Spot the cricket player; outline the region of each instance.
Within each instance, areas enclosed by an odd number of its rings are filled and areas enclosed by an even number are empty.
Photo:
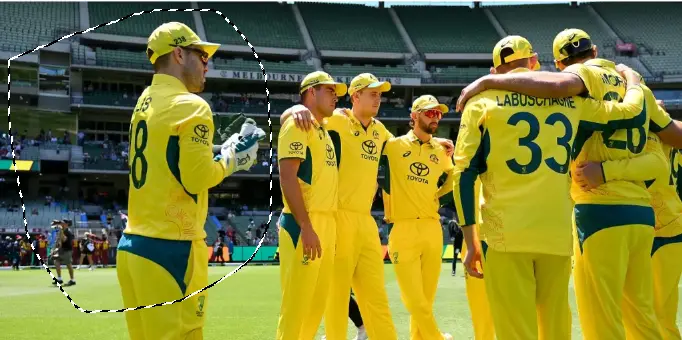
[[[444,148],[433,140],[432,135],[436,131],[443,114],[448,112],[448,106],[439,103],[435,97],[430,95],[423,95],[415,100],[411,108],[411,122],[412,130],[405,135],[390,139],[384,147],[382,158],[384,177],[382,185],[386,221],[393,224],[389,237],[389,252],[401,293],[401,298],[410,314],[410,340],[453,339],[450,334],[440,332],[433,313],[433,307],[441,269],[443,240],[443,232],[438,211],[441,203],[451,199],[453,166],[451,157],[447,156]],[[444,180],[442,186],[438,185],[440,180]]]
[[[645,124],[633,129],[620,130],[610,129],[597,133],[579,133],[572,154],[577,157],[570,172],[601,172],[607,183],[592,191],[574,179],[570,194],[575,201],[574,214],[576,230],[574,280],[579,314],[585,339],[622,339],[626,337],[659,339],[660,335],[653,306],[653,288],[651,251],[654,235],[655,216],[644,181],[657,177],[656,172],[665,167],[665,160],[654,153],[644,152],[649,130],[657,134],[663,142],[676,148],[682,147],[682,124],[661,113],[656,108],[655,98],[649,89],[642,84],[647,114],[650,119]],[[464,89],[458,101],[458,108],[474,94],[484,89],[502,89],[539,97],[559,98],[571,95],[581,95],[604,100],[620,100],[625,95],[626,83],[612,62],[597,58],[597,49],[585,31],[569,28],[557,34],[553,46],[555,64],[562,72],[530,72],[520,74],[483,77]],[[628,163],[628,167],[586,167],[587,162],[623,159],[630,160],[645,156],[651,161]],[[638,174],[639,181],[618,180],[609,182],[608,178],[623,178],[623,170]]]
[[[264,138],[264,132],[259,129],[249,136],[233,135],[222,147],[219,156],[214,160],[212,145],[214,126],[210,107],[197,93],[203,91],[208,60],[220,45],[202,41],[188,26],[177,22],[169,22],[159,26],[148,38],[147,53],[155,73],[151,84],[140,96],[132,116],[130,131],[130,178],[128,223],[119,242],[117,257],[117,273],[125,308],[129,308],[176,300],[206,286],[208,282],[204,225],[208,206],[208,190],[236,171],[249,169],[257,155],[258,140]],[[127,312],[126,319],[131,339],[202,339],[207,303],[205,291],[181,303]]]
[[[543,99],[506,91],[492,90],[483,92],[471,99],[464,109],[455,153],[454,192],[458,216],[462,224],[468,250],[464,263],[470,275],[481,277],[476,265],[483,253],[486,289],[498,339],[571,339],[571,314],[568,302],[568,285],[570,277],[572,248],[570,183],[568,173],[571,163],[571,150],[577,135],[610,129],[631,128],[646,125],[648,121],[643,102],[643,93],[637,76],[631,74],[629,88],[622,104],[575,97],[556,99]],[[497,43],[493,51],[494,73],[525,72],[539,68],[537,57],[528,41],[521,36],[507,36]],[[481,244],[472,225],[476,224],[474,182],[480,174],[483,189],[480,213]]]
[[[680,333],[676,322],[679,294],[678,287],[682,273],[682,262],[678,260],[682,257],[682,202],[676,191],[677,187],[680,162],[679,150],[661,142],[660,138],[655,135],[649,135],[646,147],[649,152],[658,154],[667,160],[664,171],[657,172],[658,176],[646,184],[652,197],[651,203],[655,213],[655,236],[651,252],[653,264],[654,294],[654,305],[663,339],[680,339]],[[596,172],[586,174],[578,171],[576,178],[585,181],[591,190],[603,184],[604,178],[601,174],[595,177]],[[638,168],[621,160],[610,160],[601,163],[593,162],[587,165],[607,169],[623,167]],[[623,170],[621,178],[609,177],[609,181],[625,179],[636,179],[638,174]],[[638,157],[628,162],[647,162],[643,157]],[[663,101],[657,101],[659,111],[664,111]]]
[[[347,85],[335,82],[329,74],[319,71],[308,74],[302,81],[300,87],[301,101],[312,113],[315,118],[312,129],[308,131],[298,128],[293,120],[288,120],[282,125],[278,139],[278,156],[281,186],[284,208],[279,220],[280,272],[282,298],[276,340],[313,340],[323,316],[332,279],[336,238],[336,214],[338,206],[338,162],[335,145],[322,121],[332,115],[339,97],[347,93]]]
[[[361,313],[364,317],[364,326],[369,339],[398,339],[392,319],[385,289],[383,254],[380,241],[376,236],[377,225],[370,211],[377,188],[377,178],[380,158],[385,142],[394,137],[376,117],[380,106],[382,93],[389,91],[392,85],[388,82],[380,81],[371,73],[364,73],[355,77],[351,82],[348,92],[351,97],[352,109],[337,109],[332,116],[326,119],[326,125],[335,147],[339,169],[339,209],[337,214],[336,249],[333,278],[325,315],[325,333],[328,340],[345,339],[347,334],[349,297],[348,292],[351,288],[356,294]],[[310,129],[311,115],[305,106],[298,105],[284,112],[280,120],[284,122],[292,116],[298,126],[305,130]],[[438,143],[451,150],[455,147],[450,140],[436,139]]]

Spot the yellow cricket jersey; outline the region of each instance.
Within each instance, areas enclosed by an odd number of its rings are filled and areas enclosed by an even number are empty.
[[[151,86],[147,87],[140,96],[131,120],[129,157],[130,177],[128,221],[125,233],[170,240],[200,240],[206,237],[204,229],[208,205],[208,189],[220,183],[226,177],[226,169],[223,163],[213,160],[212,144],[214,129],[211,108],[202,98],[189,92],[179,79],[168,75],[155,74]]]
[[[373,119],[366,129],[348,110],[348,116],[341,113],[336,113],[328,118],[325,126],[328,131],[335,148],[337,162],[339,166],[339,209],[360,213],[370,213],[376,191],[377,177],[380,159],[385,142],[393,136],[379,120]]]
[[[643,85],[645,93],[645,103],[648,119],[640,126],[629,129],[609,129],[600,133],[595,133],[591,131],[578,131],[573,152],[575,159],[574,166],[583,162],[590,161],[600,162],[621,159],[630,159],[644,153],[647,139],[648,131],[659,132],[671,122],[670,116],[662,115],[656,108],[655,99],[648,89]],[[604,174],[607,179],[606,183],[598,188],[588,191],[583,191],[575,181],[571,189],[571,194],[576,204],[619,204],[649,206],[650,196],[643,181],[610,180],[608,169],[604,169]],[[619,101],[625,96],[626,85],[624,80],[615,69],[615,63],[601,59],[594,59],[582,64],[573,64],[563,71],[573,73],[582,79],[588,92],[589,97],[607,101]],[[653,164],[639,163],[644,167],[631,170],[640,172],[645,176],[655,171]]]
[[[417,219],[439,219],[439,210],[441,203],[451,199],[453,162],[451,158],[446,155],[444,148],[432,139],[423,144],[411,130],[406,135],[389,139],[384,148],[381,163],[384,178],[382,184],[385,214],[385,219],[389,224],[399,221]]]
[[[646,118],[642,104],[643,90],[638,86],[633,86],[622,104],[611,103],[578,97],[558,99],[542,99],[506,91],[488,90],[474,97],[467,103],[462,116],[454,158],[455,164],[453,190],[458,218],[463,226],[476,224],[474,185],[476,178],[480,175],[482,186],[480,205],[480,225],[481,237],[492,249],[502,252],[527,252],[566,255],[572,254],[571,218],[572,204],[569,194],[570,180],[568,174],[571,158],[571,149],[579,130],[597,131],[612,128],[639,126]]]
[[[315,121],[314,128],[307,132],[297,127],[293,119],[289,119],[283,124],[278,137],[278,160],[296,158],[302,160],[298,172],[298,181],[301,187],[306,210],[310,212],[336,212],[338,205],[338,172],[336,155],[333,143],[326,129]],[[282,213],[291,213],[289,205],[283,194],[284,209]]]

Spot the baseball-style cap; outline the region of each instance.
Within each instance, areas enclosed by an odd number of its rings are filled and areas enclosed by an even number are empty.
[[[350,87],[348,90],[348,94],[352,96],[356,92],[365,88],[378,88],[382,92],[388,92],[391,88],[391,84],[386,81],[379,81],[373,74],[369,73],[362,73],[354,78],[351,82]]]
[[[430,95],[422,95],[416,99],[413,103],[411,108],[411,112],[421,111],[433,109],[438,109],[444,114],[448,112],[449,110],[448,106],[444,104],[440,104],[434,96]]]
[[[535,55],[531,44],[526,38],[516,35],[508,36],[500,40],[495,46],[493,52],[493,63],[495,68],[496,68],[503,64],[522,59],[530,58]],[[504,48],[510,48],[513,52],[512,54],[502,58],[501,53]],[[541,66],[540,66],[539,60],[533,70],[539,70]]]
[[[335,88],[337,96],[344,96],[347,92],[347,88],[346,84],[336,82],[328,73],[321,71],[316,71],[307,75],[303,80],[300,85],[300,89],[299,93],[302,93],[309,88],[318,85],[322,85],[326,84],[335,85]]]
[[[565,29],[556,36],[553,42],[553,56],[557,62],[592,48],[593,44],[589,35],[585,31],[578,29]]]
[[[206,42],[202,41],[196,33],[185,24],[177,22],[169,22],[161,25],[152,32],[148,39],[147,54],[152,64],[161,56],[171,52],[176,47],[196,46],[208,54],[208,58],[212,57],[214,53],[218,50],[220,44]]]

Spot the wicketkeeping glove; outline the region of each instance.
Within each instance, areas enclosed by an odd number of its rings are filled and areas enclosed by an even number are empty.
[[[240,133],[235,133],[225,142],[221,146],[220,150],[221,158],[226,162],[227,176],[242,170],[249,170],[257,161],[258,142],[265,138],[265,133],[261,128],[257,128],[255,121],[251,119],[247,119],[242,126]]]

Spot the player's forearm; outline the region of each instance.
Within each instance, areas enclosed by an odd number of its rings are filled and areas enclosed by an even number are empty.
[[[672,123],[659,132],[656,133],[659,138],[666,144],[672,146],[677,149],[682,149],[682,122],[673,119]]]
[[[282,188],[282,192],[290,210],[301,229],[311,228],[312,226],[305,204],[300,186],[297,178],[295,174],[284,174],[280,173],[280,180]]]
[[[474,188],[477,175],[477,171],[473,169],[467,169],[463,171],[456,169],[453,179],[453,188],[452,190],[457,212],[458,218],[462,225],[472,225],[476,223],[475,218],[475,204],[476,206]]]
[[[467,248],[468,249],[474,249],[480,245],[480,242],[478,234],[476,230],[475,225],[471,225],[461,226],[461,228]]]
[[[667,168],[667,160],[657,153],[646,153],[635,158],[606,161],[602,163],[603,174],[605,182],[617,180],[632,181],[646,181],[658,178],[666,172]]]
[[[492,75],[486,76],[483,82],[485,88],[511,91],[541,98],[563,98],[578,95],[586,90],[582,81],[577,75],[569,73],[551,72],[536,71],[538,72],[529,72],[515,73],[500,75]]]

